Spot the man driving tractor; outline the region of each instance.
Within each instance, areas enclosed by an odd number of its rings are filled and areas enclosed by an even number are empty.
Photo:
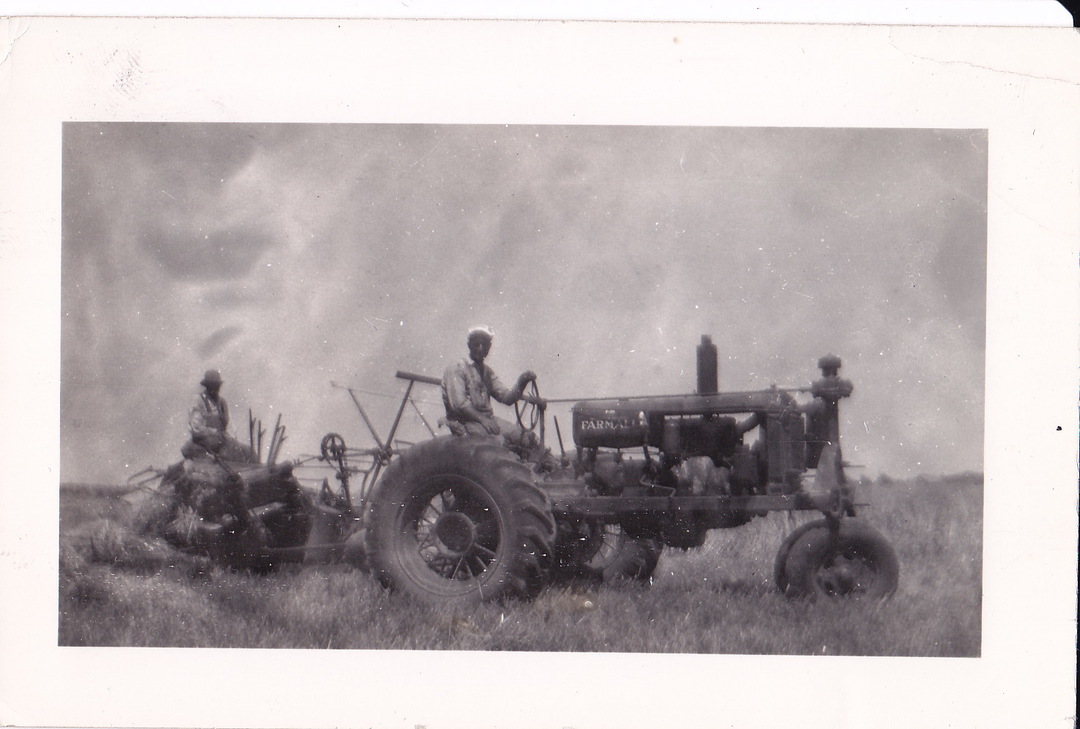
[[[469,330],[467,340],[469,356],[458,361],[447,368],[442,379],[442,392],[446,415],[446,424],[454,435],[501,435],[508,448],[524,452],[536,450],[540,444],[535,434],[510,421],[495,416],[491,404],[492,398],[505,405],[512,405],[520,401],[532,403],[542,408],[547,404],[544,399],[532,394],[523,394],[525,387],[536,379],[536,374],[529,369],[520,375],[512,388],[507,388],[485,361],[491,348],[494,333],[487,326],[477,326]]]

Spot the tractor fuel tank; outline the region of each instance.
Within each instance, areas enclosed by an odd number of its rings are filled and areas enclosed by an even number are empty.
[[[648,442],[649,430],[645,413],[639,407],[627,406],[617,406],[611,402],[600,402],[594,403],[584,402],[573,405],[573,437],[576,445],[583,448],[631,448],[643,446]]]
[[[574,441],[579,447],[632,448],[646,445],[665,447],[663,434],[665,421],[671,418],[710,418],[717,421],[717,416],[756,413],[780,416],[795,407],[794,398],[785,390],[772,389],[743,392],[616,398],[580,401],[572,406]],[[725,434],[730,427],[724,418],[723,427]]]

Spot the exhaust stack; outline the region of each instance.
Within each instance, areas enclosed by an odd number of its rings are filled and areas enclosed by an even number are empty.
[[[697,394],[714,394],[718,392],[718,355],[717,348],[709,335],[702,335],[701,342],[697,348]]]

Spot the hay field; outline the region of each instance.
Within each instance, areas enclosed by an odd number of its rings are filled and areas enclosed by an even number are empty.
[[[432,610],[382,590],[369,575],[346,565],[289,567],[266,577],[227,571],[151,546],[136,549],[121,544],[126,506],[122,489],[64,484],[60,494],[59,644],[66,646],[119,646],[629,652],[748,654],[914,656],[980,656],[982,548],[982,481],[974,475],[946,479],[863,483],[859,499],[871,503],[860,514],[892,540],[901,561],[901,585],[894,598],[883,604],[792,601],[779,594],[771,583],[773,557],[785,534],[797,523],[814,517],[773,514],[736,529],[712,532],[704,547],[686,552],[666,550],[649,586],[551,586],[532,603],[487,604],[465,613]]]

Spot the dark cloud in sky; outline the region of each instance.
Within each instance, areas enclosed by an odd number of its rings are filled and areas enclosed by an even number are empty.
[[[216,356],[233,340],[243,332],[242,327],[232,326],[220,329],[214,332],[203,341],[198,347],[196,351],[200,357],[208,359]]]
[[[283,412],[293,456],[315,450],[322,433],[335,429],[360,445],[365,436],[347,395],[328,386],[332,379],[390,395],[400,391],[395,369],[435,374],[463,354],[465,328],[487,322],[498,331],[491,363],[507,377],[531,366],[550,397],[664,393],[693,389],[694,347],[705,332],[721,346],[721,386],[737,388],[808,384],[820,354],[838,352],[857,391],[846,407],[845,453],[875,473],[934,473],[981,468],[985,312],[986,134],[963,130],[900,130],[390,125],[78,124],[64,129],[62,292],[62,478],[115,481],[144,466],[176,460],[189,401],[205,368],[222,367],[235,414],[251,408],[266,421]],[[367,406],[381,423],[389,422],[396,403],[373,394]],[[438,393],[428,393],[432,419],[438,415]]]
[[[216,279],[235,279],[250,273],[264,252],[275,244],[272,238],[257,231],[247,231],[242,228],[234,229],[196,231],[173,229],[152,231],[143,242],[150,259],[160,264],[165,271],[174,278],[190,278],[199,280]]]

